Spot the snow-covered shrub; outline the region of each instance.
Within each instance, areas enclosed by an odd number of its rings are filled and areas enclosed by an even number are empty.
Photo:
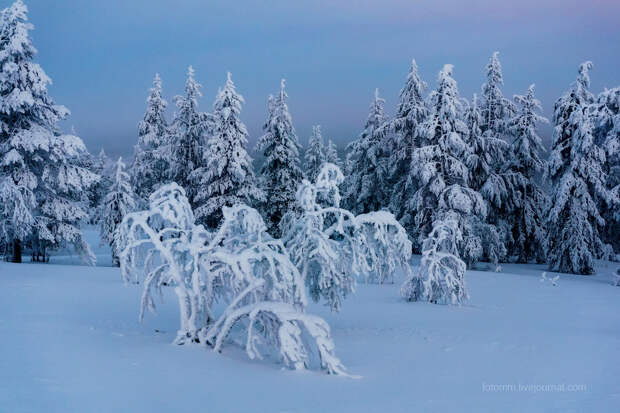
[[[421,264],[420,269],[404,283],[401,289],[402,296],[409,301],[426,301],[439,304],[459,304],[468,298],[464,280],[465,264],[459,257],[457,245],[462,241],[462,236],[458,223],[457,218],[448,214],[445,219],[440,219],[434,222],[433,229],[424,242]]]
[[[293,218],[284,233],[283,240],[291,257],[308,287],[312,300],[319,301],[322,297],[333,311],[340,311],[343,299],[355,290],[356,276],[361,276],[372,281],[381,282],[392,279],[393,274],[399,264],[408,272],[408,262],[411,255],[411,244],[404,229],[389,212],[383,211],[355,216],[347,210],[339,207],[340,195],[338,188],[344,178],[339,168],[335,164],[325,163],[322,168],[314,184],[304,180],[297,193],[297,203],[301,212]],[[319,203],[319,197],[326,202]]]
[[[302,279],[281,241],[273,238],[267,233],[265,224],[257,211],[242,204],[223,208],[223,221],[217,232],[208,232],[203,226],[194,224],[194,216],[183,189],[173,183],[161,188],[150,196],[150,210],[133,213],[125,217],[121,229],[121,235],[125,248],[121,256],[121,269],[126,280],[144,280],[140,318],[146,309],[155,310],[154,293],[165,285],[173,286],[178,297],[181,317],[181,327],[175,340],[177,344],[195,342],[211,346],[220,352],[224,344],[240,335],[244,335],[245,349],[250,359],[275,354],[291,369],[307,368],[316,365],[332,374],[347,374],[334,353],[334,346],[327,323],[318,317],[305,314],[306,299]],[[212,304],[217,301],[226,305],[222,314],[215,314]]]
[[[363,240],[362,253],[367,265],[366,278],[368,282],[377,283],[394,282],[394,273],[398,267],[402,268],[405,272],[409,272],[409,261],[411,257],[412,245],[405,230],[391,213],[383,210],[355,216],[358,228]]]

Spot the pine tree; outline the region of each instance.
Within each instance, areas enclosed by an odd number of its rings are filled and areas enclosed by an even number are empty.
[[[459,244],[460,257],[471,264],[476,261],[480,253],[480,241],[477,237],[474,225],[486,217],[486,206],[480,194],[469,187],[469,171],[464,161],[470,153],[466,141],[468,133],[467,126],[463,120],[463,103],[459,95],[457,84],[452,75],[453,65],[445,65],[438,75],[438,89],[432,92],[429,98],[431,112],[420,128],[421,147],[414,150],[412,160],[412,173],[420,177],[419,187],[414,195],[412,204],[415,209],[415,233],[420,235],[421,240],[425,239],[435,226],[444,223],[448,219],[457,221],[460,230],[463,234],[465,240]]]
[[[257,148],[263,152],[265,159],[261,171],[267,202],[265,203],[264,210],[269,231],[275,236],[280,236],[279,222],[287,212],[295,210],[296,192],[303,177],[300,167],[299,154],[300,147],[286,102],[288,96],[285,91],[285,81],[282,79],[280,92],[276,98],[270,97],[268,106],[269,112],[268,118],[264,126],[265,134],[259,138]]]
[[[606,158],[605,171],[607,175],[606,185],[611,195],[608,202],[599,199],[599,210],[605,221],[605,227],[602,235],[605,242],[611,246],[615,254],[620,254],[620,207],[620,86],[612,89],[603,91],[598,97],[594,107],[595,139],[606,151]]]
[[[191,205],[195,208],[194,198],[198,190],[195,185],[191,176],[194,171],[204,166],[203,149],[206,143],[205,138],[208,128],[207,116],[198,110],[198,100],[202,95],[200,91],[201,85],[194,80],[194,69],[190,66],[188,70],[188,76],[185,88],[185,96],[175,96],[175,102],[178,109],[171,127],[170,148],[168,155],[170,159],[170,179],[184,188]]]
[[[147,101],[147,108],[143,119],[138,126],[138,142],[135,147],[131,178],[137,196],[146,201],[151,193],[167,181],[169,164],[165,154],[169,151],[166,147],[169,136],[168,127],[165,117],[167,102],[162,96],[162,83],[160,77],[156,73]]]
[[[400,98],[395,117],[379,129],[384,134],[393,133],[389,149],[392,153],[390,161],[390,178],[392,193],[389,206],[391,210],[407,230],[414,241],[414,250],[420,250],[417,241],[419,234],[414,232],[415,224],[415,218],[413,204],[413,197],[417,187],[419,178],[412,171],[412,155],[414,150],[420,146],[420,138],[418,128],[427,118],[429,111],[424,100],[424,95],[427,85],[419,76],[417,64],[413,59],[405,85],[400,93]]]
[[[219,91],[213,106],[213,122],[204,155],[204,161],[210,160],[200,175],[200,180],[197,184],[198,189],[195,199],[196,208],[195,215],[198,222],[204,223],[211,228],[218,228],[222,219],[222,207],[231,207],[239,203],[253,205],[260,201],[264,200],[264,195],[257,185],[252,165],[252,160],[246,150],[248,135],[246,127],[239,118],[241,107],[244,102],[243,97],[237,93],[229,71],[225,87]]]
[[[540,158],[539,153],[544,150],[541,139],[537,132],[537,124],[548,123],[547,119],[538,113],[543,111],[540,101],[534,97],[534,85],[530,85],[527,95],[515,95],[514,100],[521,108],[508,124],[508,133],[513,138],[510,160],[507,166],[506,178],[509,184],[510,224],[511,237],[514,241],[510,246],[509,255],[515,257],[519,263],[526,263],[534,259],[538,264],[546,261],[547,241],[546,237],[545,212],[547,208],[548,198],[546,194],[537,182],[536,176],[545,170],[546,162]]]
[[[377,211],[388,205],[390,191],[388,183],[389,167],[388,163],[389,153],[385,145],[385,140],[378,131],[385,121],[384,105],[385,101],[380,97],[376,88],[374,98],[370,106],[369,114],[363,131],[357,140],[348,145],[347,161],[351,163],[345,182],[345,196],[344,203],[346,208],[357,214]]]
[[[604,171],[605,153],[594,141],[592,120],[589,108],[593,101],[593,95],[588,90],[590,82],[588,72],[592,66],[592,62],[586,62],[580,65],[578,78],[571,89],[556,102],[554,112],[554,128],[552,149],[549,162],[548,174],[552,184],[551,208],[548,214],[549,240],[549,250],[548,257],[550,270],[580,274],[594,274],[594,260],[603,254],[604,247],[599,234],[604,222],[597,208],[597,198],[608,199],[609,194],[605,184],[606,177]]]
[[[307,178],[313,181],[316,179],[323,164],[327,161],[326,154],[326,149],[324,144],[320,125],[314,125],[313,127],[312,134],[309,139],[308,146],[304,156],[305,164],[305,174]]]
[[[27,241],[33,251],[33,260],[46,260],[47,248],[58,248],[69,244],[73,245],[77,253],[90,263],[94,263],[94,258],[80,231],[80,223],[88,217],[82,205],[87,199],[87,190],[98,181],[98,176],[90,171],[85,162],[87,151],[81,139],[75,136],[61,134],[56,123],[68,116],[69,112],[65,107],[56,105],[47,92],[47,85],[52,82],[40,66],[33,62],[36,51],[29,37],[29,32],[34,27],[28,22],[26,6],[19,0],[2,12],[0,30],[0,176],[12,180],[13,184],[33,193],[36,204],[36,210],[31,209],[28,204],[24,204],[27,208],[24,212],[36,218],[31,232],[27,239],[13,231],[13,261],[20,262],[23,242]]]
[[[123,219],[128,213],[133,212],[136,208],[135,196],[130,181],[130,177],[125,171],[125,165],[120,157],[114,167],[114,171],[111,180],[112,183],[107,194],[104,199],[101,208],[100,231],[102,242],[106,242],[111,248],[113,261],[114,265],[119,266],[120,262],[121,244],[120,246],[118,229]]]

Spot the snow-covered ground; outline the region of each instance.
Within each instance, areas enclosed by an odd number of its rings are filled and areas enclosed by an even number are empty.
[[[598,275],[589,277],[561,274],[556,287],[549,281],[541,282],[542,265],[505,265],[502,273],[467,271],[466,278],[471,298],[468,305],[458,307],[403,302],[398,295],[399,285],[359,285],[356,294],[345,301],[341,314],[334,314],[322,305],[311,305],[308,311],[322,316],[330,323],[339,356],[350,372],[364,377],[357,380],[310,372],[284,370],[270,362],[248,360],[244,352],[229,345],[221,355],[199,346],[175,346],[171,344],[179,323],[176,298],[167,290],[157,315],[148,315],[143,325],[137,322],[141,286],[123,285],[118,268],[59,265],[0,263],[0,412],[297,412],[320,411],[355,412],[473,411],[514,412],[556,411],[561,412],[620,412],[620,288],[611,286],[613,264],[601,264]],[[106,249],[98,248],[99,263],[108,264]],[[75,262],[69,257],[52,257],[52,263]]]

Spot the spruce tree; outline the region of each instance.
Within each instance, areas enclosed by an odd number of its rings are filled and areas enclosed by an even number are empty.
[[[299,155],[300,146],[292,122],[286,101],[288,96],[285,91],[285,83],[284,78],[281,82],[281,89],[277,97],[270,97],[268,107],[269,113],[264,128],[265,134],[259,138],[257,148],[263,152],[265,160],[261,169],[261,174],[267,201],[263,207],[269,232],[276,237],[280,236],[279,222],[285,214],[294,210],[295,206],[297,189],[302,180],[303,176],[300,166]]]
[[[323,164],[327,161],[326,154],[326,149],[324,144],[320,125],[313,125],[312,134],[309,139],[307,149],[304,156],[305,164],[304,163],[306,177],[313,182],[314,182],[320,171]]]
[[[588,275],[595,273],[594,260],[604,253],[604,245],[599,234],[605,222],[598,211],[597,198],[608,200],[610,194],[605,185],[606,177],[604,172],[605,156],[603,149],[596,145],[593,133],[594,129],[590,109],[594,99],[588,89],[590,82],[588,72],[592,66],[592,62],[586,62],[580,65],[578,79],[569,90],[555,103],[553,143],[547,172],[552,184],[551,207],[548,213],[549,243],[548,257],[550,270],[555,271]]]
[[[537,175],[544,171],[547,163],[538,154],[544,150],[541,139],[537,131],[537,125],[541,123],[548,123],[547,119],[539,114],[542,110],[541,102],[534,97],[534,85],[530,85],[526,95],[515,95],[514,100],[519,106],[518,113],[509,121],[507,130],[512,140],[510,160],[507,165],[506,177],[508,183],[510,219],[510,231],[513,242],[509,246],[509,256],[516,257],[517,262],[526,263],[534,260],[538,263],[546,262],[547,241],[545,219],[548,197],[538,183]]]
[[[389,175],[389,151],[385,144],[386,139],[379,133],[379,129],[384,123],[386,119],[384,111],[385,100],[379,97],[378,89],[376,88],[364,129],[357,140],[348,145],[347,163],[350,161],[344,187],[345,191],[344,206],[355,214],[366,213],[379,210],[388,205],[390,193],[388,181]]]
[[[168,127],[165,117],[167,102],[162,96],[162,83],[160,77],[156,73],[147,101],[147,108],[143,119],[138,126],[138,142],[135,147],[131,178],[136,195],[144,200],[148,200],[149,195],[161,185],[167,182],[169,165],[167,157]]]
[[[69,112],[65,107],[55,104],[47,91],[47,85],[52,82],[40,66],[33,62],[36,51],[29,37],[29,32],[34,27],[28,22],[26,6],[19,0],[2,12],[0,26],[0,179],[11,179],[13,184],[34,195],[35,204],[24,203],[28,214],[35,218],[32,229],[26,238],[23,233],[12,232],[13,261],[20,262],[23,243],[27,242],[33,252],[33,260],[46,260],[47,250],[63,247],[69,244],[89,263],[94,263],[94,258],[80,231],[80,224],[88,217],[83,205],[88,200],[87,192],[98,180],[98,176],[89,170],[86,160],[87,151],[81,139],[75,136],[61,134],[56,123],[68,116]],[[31,205],[36,205],[36,210],[31,209]]]
[[[110,180],[112,183],[103,201],[101,208],[100,229],[101,239],[111,247],[113,264],[119,267],[121,248],[119,237],[118,229],[124,217],[129,213],[135,211],[136,207],[135,196],[130,181],[130,177],[125,171],[125,165],[120,157],[115,164],[113,174]]]
[[[194,80],[194,69],[190,66],[188,70],[188,76],[185,87],[185,96],[175,96],[177,111],[172,124],[170,140],[170,149],[168,155],[170,159],[170,179],[184,188],[191,205],[195,208],[194,198],[198,189],[192,177],[194,171],[204,166],[203,149],[206,143],[205,136],[208,130],[207,116],[198,110],[198,100],[202,95],[200,91],[201,85]]]
[[[458,246],[460,257],[471,265],[480,256],[481,242],[476,236],[475,223],[485,218],[486,207],[481,195],[469,187],[469,171],[465,163],[470,151],[466,142],[468,131],[467,126],[463,120],[463,103],[459,95],[457,84],[452,75],[453,69],[452,65],[445,65],[438,75],[438,89],[432,92],[429,98],[430,104],[430,114],[420,127],[421,147],[414,150],[412,160],[412,172],[420,178],[419,187],[414,195],[412,205],[415,209],[415,233],[419,235],[421,242],[428,236],[436,225],[442,225],[448,220],[456,220],[460,232],[465,236]]]
[[[420,245],[416,241],[420,235],[414,232],[415,224],[415,211],[412,204],[414,194],[417,189],[419,177],[413,173],[412,164],[412,155],[414,150],[420,146],[419,127],[427,118],[429,111],[424,99],[424,95],[427,85],[419,76],[417,64],[413,59],[405,85],[401,91],[398,105],[395,117],[379,130],[386,135],[390,133],[392,138],[388,148],[392,153],[390,161],[390,180],[392,191],[389,207],[396,217],[407,230],[414,241],[414,249],[419,250]]]
[[[480,133],[477,137],[474,152],[477,159],[472,166],[472,188],[481,193],[488,205],[488,214],[486,222],[495,227],[502,243],[512,244],[509,223],[511,213],[508,208],[507,201],[508,193],[506,187],[504,172],[510,154],[508,145],[507,124],[515,112],[514,104],[508,99],[504,97],[501,89],[503,85],[503,74],[498,52],[494,52],[486,68],[486,82],[482,87],[482,93]],[[491,259],[485,250],[484,256],[487,260]]]
[[[467,125],[468,135],[467,142],[469,149],[466,159],[466,164],[469,169],[469,187],[480,193],[487,203],[487,213],[492,205],[507,209],[507,191],[504,176],[499,174],[497,170],[497,160],[504,162],[504,152],[509,148],[505,140],[494,137],[491,133],[481,133],[481,126],[483,122],[482,113],[478,105],[478,97],[474,94],[473,99],[465,111],[465,121]],[[489,261],[496,264],[506,256],[505,240],[509,225],[504,221],[502,215],[502,220],[496,219],[490,223],[488,219],[476,222],[473,228],[481,242],[480,246],[482,250],[481,260]],[[498,220],[503,225],[502,230],[498,230]]]
[[[248,133],[246,128],[239,118],[244,98],[237,93],[229,72],[225,86],[218,93],[213,108],[213,122],[204,155],[206,165],[199,175],[200,179],[197,183],[197,192],[195,198],[196,209],[195,214],[197,221],[205,224],[211,228],[218,228],[222,219],[222,207],[231,207],[239,203],[253,205],[264,199],[264,195],[257,185],[252,165],[252,160],[246,150],[248,138]]]

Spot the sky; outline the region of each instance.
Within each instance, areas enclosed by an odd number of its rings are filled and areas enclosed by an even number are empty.
[[[94,154],[103,147],[110,156],[131,156],[137,137],[137,125],[144,113],[146,96],[156,72],[160,74],[172,117],[174,95],[182,94],[188,66],[193,65],[204,95],[199,103],[202,111],[210,111],[218,88],[224,84],[228,70],[246,103],[240,116],[249,129],[251,150],[260,134],[266,115],[267,95],[278,92],[281,78],[286,78],[290,112],[302,145],[306,145],[313,124],[321,124],[324,136],[332,139],[341,147],[361,133],[375,87],[386,100],[387,113],[392,116],[412,59],[416,59],[423,79],[435,88],[437,74],[444,64],[452,63],[462,97],[472,98],[484,81],[484,68],[493,52],[499,51],[504,73],[504,95],[524,94],[530,84],[535,83],[538,98],[542,101],[546,116],[551,117],[553,102],[574,82],[579,62],[593,60],[592,90],[596,92],[620,85],[620,0],[358,0],[264,0],[260,1],[164,0],[25,0],[35,30],[30,33],[39,52],[36,59],[53,81],[49,91],[57,103],[67,106],[73,115],[60,126],[67,131],[74,129]],[[551,128],[546,126],[541,132],[548,138]],[[2,0],[4,8],[11,2]]]

